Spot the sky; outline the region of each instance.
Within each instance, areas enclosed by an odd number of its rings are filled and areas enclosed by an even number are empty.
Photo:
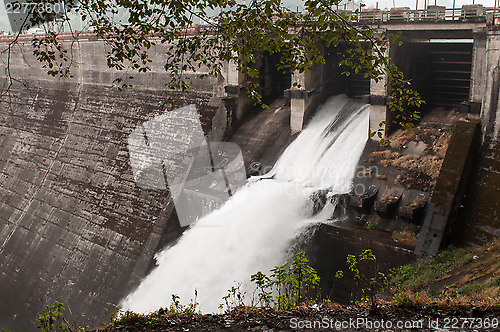
[[[425,0],[363,0],[363,2],[366,6],[366,8],[372,8],[389,9],[393,7],[408,7],[411,9],[415,9],[418,1],[418,9],[423,9]],[[11,31],[10,24],[5,10],[4,1],[0,0],[0,31]],[[293,9],[297,8],[301,9],[302,0],[283,0],[284,4]],[[435,1],[437,5],[443,5],[448,8],[452,8],[453,0],[427,0],[433,5]],[[486,7],[493,7],[495,0],[474,0],[475,4],[482,4]],[[455,0],[455,8],[459,8],[463,5],[468,4],[472,4],[473,0],[459,0]],[[349,2],[348,9],[353,2]],[[75,26],[74,28],[78,29],[82,27]],[[359,3],[359,0],[355,0],[356,3]]]

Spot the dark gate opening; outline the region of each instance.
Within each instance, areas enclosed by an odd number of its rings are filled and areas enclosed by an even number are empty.
[[[360,99],[365,95],[370,94],[370,78],[364,77],[366,70],[361,70],[357,73],[353,70],[345,66],[338,64],[343,58],[342,54],[346,54],[347,50],[347,46],[344,44],[340,44],[336,47],[330,47],[325,54],[325,58],[327,66],[325,67],[326,73],[326,77],[328,77],[328,84],[327,89],[332,94],[345,94],[352,98]]]
[[[342,75],[345,83],[346,93],[349,97],[359,99],[366,95],[370,94],[370,79],[365,77],[366,70],[362,70],[357,73],[349,69],[349,75],[347,76]]]
[[[469,100],[469,93],[471,80],[472,60],[472,53],[473,47],[472,43],[459,43],[451,42],[410,43],[402,54],[397,58],[407,57],[407,67],[410,67],[406,74],[412,79],[414,86],[420,93],[429,107],[443,106],[448,107],[456,107],[461,103]]]
[[[277,53],[271,54],[267,53],[263,56],[261,65],[259,70],[260,74],[260,79],[259,83],[261,87],[261,93],[263,98],[263,102],[269,104],[275,99],[283,96],[283,92],[291,87],[291,73],[283,73],[283,71],[278,69],[281,54]]]

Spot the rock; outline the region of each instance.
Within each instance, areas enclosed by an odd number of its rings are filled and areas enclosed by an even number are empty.
[[[248,172],[249,176],[258,176],[263,174],[261,172],[262,168],[262,163],[258,162],[254,162],[252,163],[251,163],[248,169]]]
[[[322,210],[326,203],[328,190],[319,190],[310,195],[309,200],[306,204],[306,209],[310,211],[310,215],[313,216],[320,212]]]

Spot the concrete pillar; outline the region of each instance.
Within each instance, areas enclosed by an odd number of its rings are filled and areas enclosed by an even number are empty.
[[[238,71],[235,63],[231,62],[226,65],[225,70],[225,85],[224,89],[226,94],[226,99],[229,98],[233,99],[232,103],[234,106],[234,110],[231,115],[231,123],[233,124],[240,120],[246,112],[252,105],[252,101],[250,99],[247,95],[244,87],[245,81],[245,75]]]
[[[306,107],[306,99],[291,98],[290,108],[291,106],[290,124],[291,130],[293,133],[301,131],[303,127],[304,123],[304,118]]]
[[[388,111],[386,105],[388,93],[388,89],[387,85],[388,81],[388,76],[384,74],[379,81],[371,80],[370,83],[370,92],[369,101],[370,105],[369,112],[369,133],[376,132],[380,129],[383,129],[383,134],[381,138],[376,133],[372,138],[373,140],[380,141],[380,139],[385,137],[387,127],[385,123],[381,123],[388,120]],[[388,56],[392,50],[392,54],[399,49],[397,48],[392,49],[388,44],[387,49],[384,55]],[[394,57],[394,54],[390,55]]]
[[[385,137],[386,124],[382,122],[387,121],[387,109],[385,105],[376,105],[370,104],[369,113],[369,133],[378,132],[381,128],[383,131],[382,137],[379,136],[378,133],[371,137],[374,140],[379,141]]]
[[[497,137],[496,133],[500,131],[500,118],[497,113],[499,108],[498,105],[500,98],[498,98],[499,92],[499,83],[498,73],[500,65],[500,31],[490,31],[487,33],[486,44],[486,62],[483,74],[485,77],[486,85],[483,91],[481,114],[481,121],[483,128],[483,135],[487,135]]]
[[[307,94],[305,89],[306,83],[306,73],[304,72],[301,73],[296,71],[292,75],[291,81],[292,85],[291,89],[287,92],[284,92],[286,96],[290,97],[290,103],[291,113],[290,124],[292,132],[298,132],[302,130],[304,123],[304,118],[306,111],[306,102]]]
[[[371,139],[378,141],[382,138],[385,137],[386,125],[383,121],[387,121],[387,109],[386,105],[387,95],[387,89],[386,84],[389,78],[385,75],[382,79],[377,82],[375,80],[371,80],[370,85],[370,94],[369,101],[370,105],[369,112],[369,132],[376,132],[380,129],[382,129],[384,133],[382,137],[379,137],[378,134],[374,135]]]
[[[231,62],[227,64],[225,84],[227,85],[231,85],[235,86],[239,85],[244,82],[244,78],[242,78],[243,75],[237,70],[237,66],[235,62]]]
[[[285,96],[291,98],[291,120],[290,124],[292,132],[298,132],[302,130],[304,125],[305,120],[311,111],[319,105],[323,100],[325,96],[323,86],[325,81],[323,76],[324,68],[324,64],[317,64],[311,72],[294,72],[292,76],[292,87],[288,90],[285,91]]]
[[[473,30],[474,43],[473,44],[473,54],[472,65],[471,80],[470,91],[471,113],[478,113],[480,109],[478,109],[483,101],[483,97],[485,96],[485,92],[487,77],[485,74],[486,66],[486,28],[478,28]]]

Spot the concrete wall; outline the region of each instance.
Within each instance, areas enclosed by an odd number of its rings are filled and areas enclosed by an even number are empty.
[[[481,78],[482,106],[481,110],[482,138],[483,143],[476,164],[473,184],[467,193],[461,220],[463,225],[462,238],[470,242],[481,242],[491,238],[500,236],[500,219],[499,215],[500,205],[500,114],[500,31],[494,30],[487,33],[485,44],[486,54]]]
[[[414,253],[421,258],[428,258],[434,255],[441,249],[450,243],[453,237],[457,232],[456,227],[459,213],[461,209],[463,197],[470,184],[470,180],[472,176],[475,153],[478,149],[479,145],[479,122],[460,121],[455,125],[451,139],[434,189],[432,195],[427,215],[421,230],[418,243]]]
[[[487,45],[486,31],[483,29],[475,29],[473,36],[474,36],[473,53],[472,69],[471,78],[470,101],[476,103],[481,103],[484,96],[485,92],[484,90],[486,86],[487,76],[484,72],[488,70],[486,55],[486,43]]]
[[[483,127],[485,130],[484,134],[488,133],[493,136],[498,137],[498,134],[500,126],[500,120],[497,116],[499,99],[498,94],[499,85],[497,72],[500,65],[500,33],[497,31],[490,31],[487,36],[486,45],[486,69],[483,74],[486,82],[483,92],[481,115],[481,119]]]
[[[169,203],[168,190],[149,190],[138,187],[134,180],[130,164],[127,143],[128,136],[137,126],[159,114],[158,103],[164,100],[163,84],[167,78],[160,65],[164,50],[160,48],[154,50],[153,72],[136,76],[135,87],[121,92],[110,86],[111,81],[121,74],[106,67],[103,42],[80,41],[73,49],[75,68],[71,79],[49,78],[31,54],[29,45],[21,45],[12,53],[12,75],[23,83],[14,82],[10,94],[3,97],[0,103],[3,110],[0,114],[0,295],[0,328],[16,330],[33,329],[37,315],[45,305],[58,300],[64,302],[75,316],[67,315],[79,323],[96,325],[104,316],[104,308],[112,309],[139,281],[145,274],[173,207]],[[202,81],[194,80],[193,91],[186,96],[186,103],[195,103],[201,111],[203,126],[216,139],[222,136],[229,122],[225,108],[218,105],[218,98],[223,94],[223,84],[230,76],[220,79],[212,78]],[[6,53],[2,53],[4,65]]]
[[[28,77],[33,80],[34,79],[57,81],[66,83],[70,82],[103,85],[107,85],[111,84],[113,80],[119,77],[126,78],[133,76],[135,78],[129,82],[138,87],[154,90],[161,90],[166,82],[170,81],[163,67],[166,59],[166,53],[169,47],[165,45],[153,46],[149,51],[150,57],[152,61],[150,64],[151,71],[146,73],[137,74],[129,71],[118,71],[108,67],[107,62],[106,52],[111,47],[100,40],[91,40],[79,39],[77,42],[69,41],[62,42],[69,55],[73,62],[73,78],[67,79],[59,79],[48,77],[43,70],[38,70],[39,66],[36,62],[35,56],[32,53],[32,48],[29,42],[24,42],[14,46],[11,60],[14,70],[11,74],[21,77]],[[223,90],[222,86],[216,84],[218,80],[227,80],[228,77],[215,78],[211,77],[204,80],[197,80],[193,72],[187,71],[183,75],[188,79],[192,79],[193,87],[193,91],[209,93],[213,95],[222,96]],[[7,44],[1,45],[2,49],[6,48]],[[200,72],[203,73],[205,69],[201,67]]]

